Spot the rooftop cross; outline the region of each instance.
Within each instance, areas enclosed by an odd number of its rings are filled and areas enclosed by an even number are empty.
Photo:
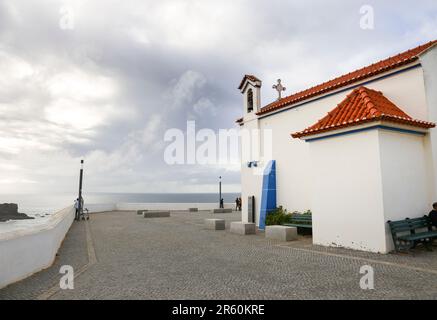
[[[277,84],[272,86],[272,88],[278,91],[278,100],[282,99],[281,98],[281,94],[283,90],[284,92],[286,89],[286,88],[282,86],[281,81],[281,79],[278,79],[277,82]]]

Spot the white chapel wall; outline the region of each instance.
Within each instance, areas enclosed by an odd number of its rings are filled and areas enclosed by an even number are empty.
[[[385,226],[383,209],[382,186],[378,134],[377,130],[366,131],[318,140],[309,143],[312,170],[310,178],[312,182],[311,192],[312,196],[313,224],[313,242],[320,245],[331,246],[337,246],[366,251],[377,252],[385,252]]]
[[[380,142],[381,164],[381,168],[383,188],[384,222],[391,220],[395,221],[404,219],[408,217],[411,218],[421,217],[425,215],[430,211],[432,200],[430,193],[428,180],[432,176],[427,174],[426,155],[425,150],[424,137],[415,135],[384,130],[380,130],[379,136]],[[386,251],[390,251],[394,249],[389,228],[386,224]]]
[[[437,123],[437,47],[435,46],[420,57],[420,60],[423,67],[424,83],[428,108],[427,107],[428,120]],[[437,199],[437,129],[432,129],[426,139],[427,149],[427,158],[430,175],[432,176],[431,187],[433,197]]]
[[[260,162],[260,167],[248,167],[248,162],[260,160],[255,154],[257,149],[259,149],[260,142],[252,136],[249,137],[253,145],[247,146],[248,145],[243,146],[243,143],[239,144],[243,148],[249,148],[243,152],[248,152],[255,157],[251,157],[242,159],[241,170],[242,192],[241,191],[242,205],[242,221],[248,222],[248,196],[255,196],[255,202],[256,224],[259,225],[259,218],[261,199],[262,177],[259,173],[262,164]],[[241,128],[246,131],[245,134],[252,134],[254,130],[259,130],[259,122],[256,118],[252,118],[252,120],[245,123],[245,125]],[[243,141],[246,142],[247,144],[247,140]]]

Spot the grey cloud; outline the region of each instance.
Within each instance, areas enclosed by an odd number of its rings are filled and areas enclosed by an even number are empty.
[[[0,192],[41,190],[62,191],[75,190],[77,163],[82,156],[86,161],[88,191],[140,192],[196,190],[196,184],[203,190],[215,190],[218,175],[223,175],[233,190],[238,190],[239,172],[220,167],[184,166],[167,166],[163,158],[165,130],[172,128],[185,129],[187,119],[195,119],[197,128],[233,128],[235,119],[242,115],[241,97],[236,87],[244,73],[254,73],[263,80],[262,98],[264,105],[276,98],[271,86],[277,78],[282,78],[290,93],[316,83],[436,37],[437,4],[430,0],[424,0],[413,9],[409,1],[368,1],[375,9],[375,30],[366,32],[359,28],[359,11],[362,1],[231,1],[123,1],[43,1],[7,0],[0,3],[0,56],[13,61],[5,65],[0,62],[0,134],[4,139],[0,152],[0,175],[12,181],[36,181],[32,183],[0,184]],[[75,30],[59,29],[60,7],[71,6],[75,14]],[[67,81],[59,75],[78,76],[71,86],[62,87]],[[20,78],[10,67],[24,69]],[[52,91],[54,83],[61,87],[61,94]],[[24,74],[28,66],[33,70],[30,74]]]

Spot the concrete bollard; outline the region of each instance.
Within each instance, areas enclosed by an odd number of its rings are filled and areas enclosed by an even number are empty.
[[[297,239],[297,229],[296,227],[292,227],[277,225],[273,226],[266,226],[265,233],[265,237],[269,239],[271,239],[283,241],[292,241]]]
[[[214,209],[212,213],[216,214],[221,213],[231,213],[233,212],[232,209],[226,209],[220,208],[222,209]]]
[[[210,230],[225,230],[225,220],[223,219],[205,219],[205,227]]]
[[[146,218],[157,218],[166,217],[170,217],[170,211],[147,211],[143,213],[143,217]]]
[[[231,226],[230,229],[231,233],[235,233],[237,234],[244,235],[255,234],[256,232],[256,225],[253,223],[235,222],[231,222]]]

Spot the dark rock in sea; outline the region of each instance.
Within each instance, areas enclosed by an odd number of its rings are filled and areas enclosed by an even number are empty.
[[[19,213],[18,210],[18,206],[17,204],[9,203],[11,204],[4,203],[6,204],[0,204],[0,222],[4,222],[10,220],[18,220],[31,219],[35,219],[32,217],[30,217],[23,213]]]

